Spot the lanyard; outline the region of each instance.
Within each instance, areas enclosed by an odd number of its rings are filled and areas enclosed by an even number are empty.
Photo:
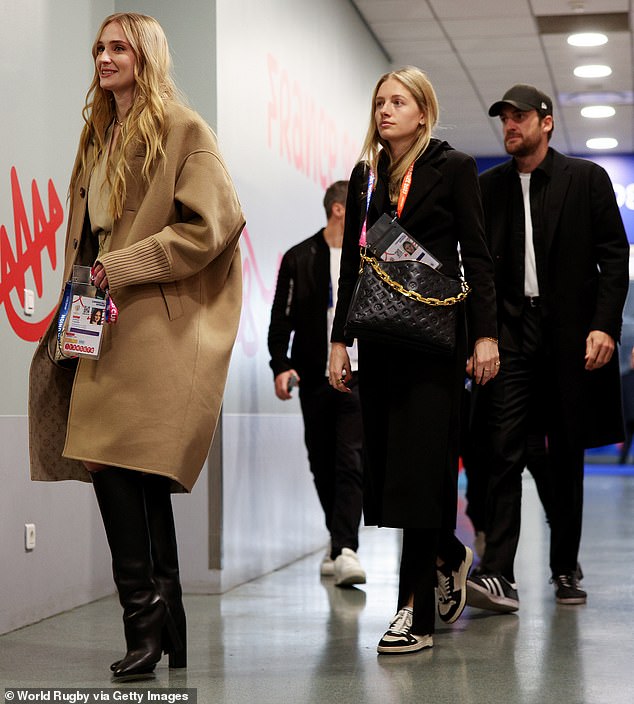
[[[366,245],[367,217],[369,206],[373,191],[374,187],[375,179],[374,171],[370,168],[369,170],[367,191],[366,198],[366,212],[360,236],[359,245],[364,248]]]
[[[70,308],[72,296],[72,285],[71,281],[66,282],[58,320],[57,329],[58,344],[61,350],[61,337],[65,322]]]
[[[118,308],[115,303],[110,294],[108,289],[106,292],[106,323],[116,323],[118,318],[119,313]]]
[[[400,218],[403,209],[409,192],[412,181],[413,167],[413,162],[408,169],[403,179],[401,186],[398,200],[397,205],[397,218]]]
[[[406,173],[401,184],[399,196],[397,204],[397,211],[396,218],[400,217],[406,201],[411,186],[412,180],[413,168],[414,164],[412,162]],[[371,198],[373,192],[375,181],[375,175],[371,168],[369,171],[367,192],[366,201],[366,212],[359,241],[361,248],[366,246],[367,217]]]

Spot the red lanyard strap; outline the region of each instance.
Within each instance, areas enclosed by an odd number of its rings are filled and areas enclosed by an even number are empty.
[[[397,204],[397,217],[400,217],[406,201],[412,182],[413,168],[414,164],[412,162],[406,173],[401,184],[399,196]],[[368,177],[368,181],[366,199],[366,209],[365,218],[362,227],[359,242],[360,247],[366,247],[367,218],[370,202],[374,188],[375,182],[375,176],[373,171],[370,167]]]
[[[397,205],[397,217],[400,218],[403,209],[411,186],[412,180],[413,168],[414,164],[412,163],[408,169],[402,181],[398,200]]]

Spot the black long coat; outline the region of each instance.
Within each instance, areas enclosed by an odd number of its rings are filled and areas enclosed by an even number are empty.
[[[365,460],[364,516],[366,524],[423,529],[455,528],[457,494],[459,409],[468,347],[464,319],[462,315],[457,352],[452,358],[436,357],[402,347],[361,341],[359,345],[359,384],[364,426]],[[482,211],[475,162],[467,155],[454,150],[445,142],[433,141],[415,164],[411,188],[399,222],[441,262],[443,273],[456,276],[459,272],[459,248],[467,281],[473,289],[466,306],[470,338],[497,335],[492,262],[484,241]],[[359,268],[359,234],[365,211],[367,177],[364,165],[359,163],[352,172],[349,185],[337,307],[333,328],[332,341],[352,343],[344,334],[345,320]],[[368,227],[384,213],[391,213],[385,159],[380,159],[375,190],[368,211]]]
[[[566,157],[552,149],[552,166],[548,196],[543,216],[544,252],[538,266],[540,295],[544,300],[545,319],[552,346],[553,378],[552,386],[546,390],[548,406],[556,403],[565,420],[565,427],[571,441],[584,447],[605,445],[623,440],[623,431],[618,356],[615,352],[610,363],[601,369],[589,372],[584,370],[586,337],[591,330],[605,331],[618,341],[621,333],[622,312],[628,289],[629,246],[610,180],[605,170],[588,160]],[[486,239],[494,260],[496,281],[503,281],[505,268],[512,265],[506,257],[506,240],[510,231],[507,204],[511,202],[511,190],[517,178],[516,168],[511,160],[482,174],[480,180],[485,215]],[[503,286],[497,286],[498,310],[504,310],[505,304]]]

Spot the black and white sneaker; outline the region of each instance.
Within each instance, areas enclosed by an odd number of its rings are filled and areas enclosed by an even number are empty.
[[[578,580],[577,573],[566,575],[553,576],[550,581],[555,585],[556,602],[562,604],[574,605],[585,604],[587,600],[587,593],[578,587]]]
[[[446,623],[452,623],[457,620],[463,611],[466,604],[466,580],[473,561],[473,551],[465,545],[465,555],[457,570],[453,570],[446,564],[437,568],[437,589],[438,601],[437,606],[439,617]]]
[[[519,607],[519,598],[516,584],[510,582],[500,574],[486,574],[474,573],[467,580],[467,605],[475,607],[505,613],[517,611]]]
[[[415,635],[411,633],[413,614],[412,608],[408,607],[403,607],[396,615],[391,623],[389,628],[383,636],[377,647],[378,653],[402,653],[413,652],[433,646],[433,639],[431,635]]]

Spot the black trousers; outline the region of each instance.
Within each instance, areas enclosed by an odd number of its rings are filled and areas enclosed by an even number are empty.
[[[488,394],[490,385],[472,390],[466,389],[464,395],[461,428],[461,446],[460,451],[467,480],[465,513],[470,519],[476,532],[486,530],[486,505],[491,459],[491,454],[488,431],[489,410],[488,405]],[[526,467],[533,477],[539,497],[545,513],[546,519],[550,524],[552,496],[552,474],[549,461],[546,429],[542,422],[543,418],[543,406],[539,403],[539,399],[535,398],[531,409],[528,434],[526,441]]]
[[[563,400],[559,394],[544,328],[541,309],[527,307],[510,334],[502,326],[501,339],[513,341],[501,346],[501,369],[490,389],[490,416],[491,466],[486,506],[486,549],[480,568],[482,572],[499,573],[514,582],[514,560],[520,535],[521,515],[521,475],[526,462],[531,413],[535,394],[539,395],[548,441],[548,469],[551,473],[549,517],[551,531],[550,565],[553,575],[574,573],[576,569],[582,527],[584,450],[580,444],[573,442],[565,429]]]
[[[358,387],[355,374],[351,394],[345,394],[332,389],[325,376],[321,382],[300,389],[299,394],[305,429],[305,440],[310,466],[318,496],[324,512],[326,526],[331,536],[332,558],[338,557],[343,547],[358,550],[358,531],[361,518],[363,501],[362,457],[362,426]]]
[[[403,538],[399,579],[398,610],[406,605],[413,594],[414,598],[412,633],[419,635],[432,635],[435,630],[437,571],[436,566],[437,557],[456,570],[465,556],[465,548],[452,531],[419,530],[406,528],[403,531]]]

